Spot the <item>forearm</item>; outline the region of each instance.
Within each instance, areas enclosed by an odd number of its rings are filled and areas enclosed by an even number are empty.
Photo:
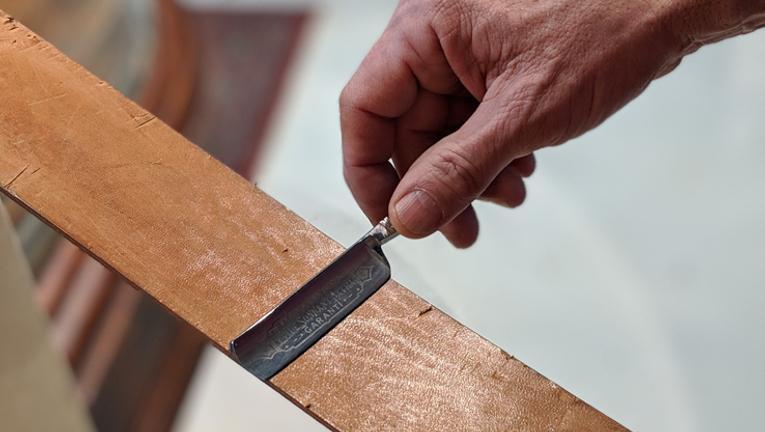
[[[765,0],[660,0],[661,8],[668,22],[683,42],[683,50],[685,54],[695,51],[700,46],[752,31],[765,25]]]

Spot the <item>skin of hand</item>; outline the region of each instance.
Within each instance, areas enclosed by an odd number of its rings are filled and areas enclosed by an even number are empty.
[[[358,204],[373,223],[389,214],[395,227],[406,237],[420,238],[439,230],[458,248],[472,245],[478,236],[478,221],[471,203],[478,198],[509,207],[519,206],[526,196],[524,181],[535,170],[534,150],[560,144],[591,130],[646,89],[650,82],[676,68],[682,57],[706,43],[755,29],[765,23],[765,1],[749,0],[402,0],[386,29],[341,94],[340,107],[345,178]]]

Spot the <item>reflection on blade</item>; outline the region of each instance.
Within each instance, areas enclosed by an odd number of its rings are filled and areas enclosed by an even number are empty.
[[[373,237],[368,237],[353,246],[320,273],[231,343],[231,349],[242,366],[262,380],[267,380],[280,371],[328,332],[390,279],[390,267],[382,252],[380,242]]]

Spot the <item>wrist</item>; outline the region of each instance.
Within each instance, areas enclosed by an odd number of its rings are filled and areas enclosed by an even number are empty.
[[[679,42],[683,55],[693,52],[704,45],[749,32],[765,25],[765,0],[658,0],[658,9]]]

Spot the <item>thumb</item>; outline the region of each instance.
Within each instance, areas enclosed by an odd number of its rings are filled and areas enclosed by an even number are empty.
[[[389,207],[389,214],[396,229],[405,236],[416,238],[428,236],[463,212],[474,200],[478,198],[500,172],[512,159],[506,140],[501,132],[507,128],[498,127],[496,112],[491,106],[481,105],[466,123],[456,132],[446,137],[431,147],[416,160],[402,178],[393,195]]]

